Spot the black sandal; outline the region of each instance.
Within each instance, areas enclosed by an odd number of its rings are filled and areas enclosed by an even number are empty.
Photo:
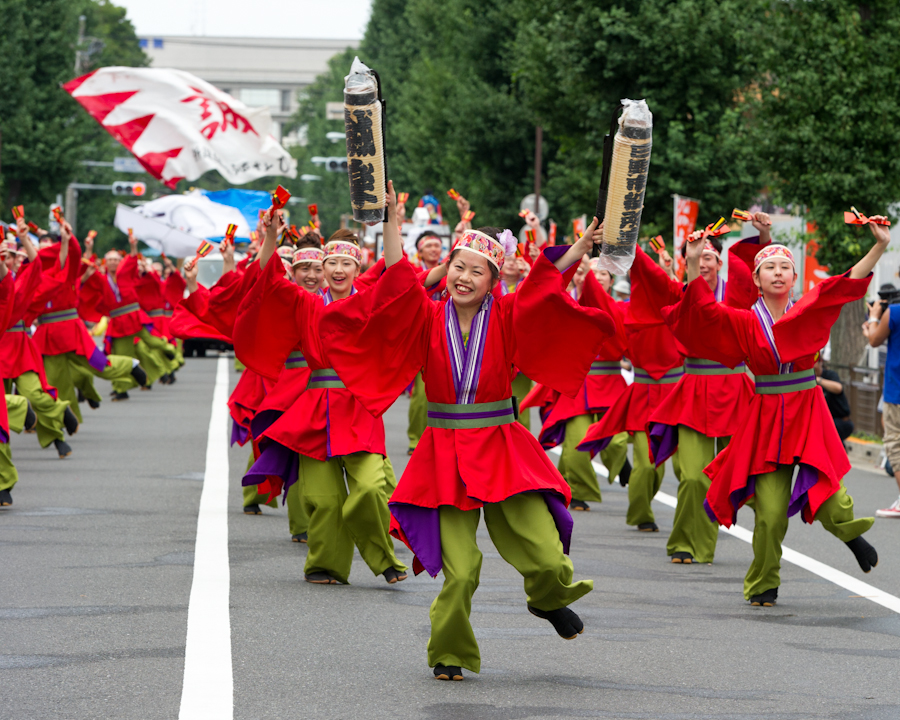
[[[776,605],[776,603],[778,592],[778,588],[774,588],[765,591],[757,595],[751,596],[750,601],[751,606],[758,607],[760,606],[765,607],[772,607]]]
[[[390,567],[382,573],[388,583],[393,584],[405,580],[408,576],[405,571],[400,571],[392,567]]]
[[[13,504],[11,493],[9,489],[0,490],[0,506],[9,506]]]
[[[257,504],[252,504],[250,505],[244,506],[243,510],[244,514],[253,515],[260,515],[262,514],[260,506]]]
[[[64,459],[72,454],[72,449],[66,442],[62,440],[57,439],[53,441],[58,453],[60,459]]]
[[[292,541],[294,542],[306,544],[308,543],[308,532],[303,532],[303,533],[292,535]]]
[[[66,406],[63,421],[65,429],[70,437],[76,434],[79,428],[79,423],[77,418],[70,406]]]
[[[305,574],[304,578],[306,582],[313,584],[324,584],[322,585],[338,584],[338,581],[325,572],[315,572],[313,573]]]
[[[658,532],[659,528],[655,522],[649,522],[645,523],[642,523],[637,526],[637,529],[642,532]]]
[[[629,484],[630,476],[632,471],[632,467],[630,463],[626,457],[623,467],[618,476],[620,486],[625,487]]]
[[[675,564],[691,564],[695,562],[694,558],[691,553],[685,552],[674,552],[671,557],[671,562]]]
[[[550,611],[542,611],[527,604],[528,611],[533,615],[540,618],[548,620],[554,627],[557,633],[563,638],[569,640],[574,639],[584,631],[584,626],[578,615],[569,608],[565,607]]]
[[[435,679],[447,681],[460,681],[464,680],[461,668],[457,666],[452,666],[436,665],[433,671]]]
[[[580,500],[572,499],[570,503],[569,509],[576,511],[590,511],[590,506],[585,502]]]
[[[27,405],[26,416],[24,424],[24,431],[29,434],[35,432],[36,432],[37,418],[36,414],[29,401]]]

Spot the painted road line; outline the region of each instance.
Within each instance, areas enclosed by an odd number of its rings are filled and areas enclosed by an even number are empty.
[[[227,401],[229,393],[229,358],[219,357],[217,367],[207,445],[205,473],[199,508],[193,577],[188,612],[183,689],[178,720],[231,720],[233,716],[233,678],[230,619],[230,574],[228,550],[228,524],[227,507],[229,472],[227,424]]]
[[[900,598],[885,592],[871,585],[788,547],[782,546],[782,559],[798,566],[853,593],[859,597],[868,599],[896,613],[900,613]],[[752,531],[734,524],[731,528],[720,527],[721,531],[752,545]],[[677,506],[677,498],[661,491],[656,494],[654,500],[672,508]],[[608,479],[608,471],[599,461],[592,461],[593,467],[598,474]],[[561,454],[561,449],[557,447],[548,451],[556,456]]]

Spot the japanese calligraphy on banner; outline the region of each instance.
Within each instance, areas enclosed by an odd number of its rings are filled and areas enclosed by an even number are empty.
[[[144,169],[172,189],[180,179],[195,180],[209,170],[218,170],[230,183],[241,184],[266,176],[297,177],[297,162],[270,134],[272,120],[268,108],[251,108],[190,73],[172,69],[119,67],[105,67],[66,83],[63,87],[98,122],[125,147],[133,153]]]
[[[685,270],[685,262],[681,254],[681,250],[690,234],[695,230],[699,209],[699,201],[690,198],[674,195],[674,256],[676,264],[675,270],[679,279],[683,279]]]

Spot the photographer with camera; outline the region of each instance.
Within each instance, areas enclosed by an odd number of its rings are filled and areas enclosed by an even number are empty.
[[[900,418],[900,306],[895,312],[892,307],[900,301],[900,292],[891,284],[881,285],[878,292],[879,300],[869,304],[869,318],[863,325],[863,333],[872,347],[879,347],[887,340],[887,356],[884,373],[884,408],[883,412],[884,434],[884,449],[891,467],[895,469],[894,476],[900,490]],[[890,507],[877,510],[876,516],[888,518],[900,518],[900,495]]]

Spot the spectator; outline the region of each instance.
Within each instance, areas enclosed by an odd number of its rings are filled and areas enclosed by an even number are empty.
[[[839,435],[842,441],[851,435],[854,429],[854,425],[850,419],[850,408],[848,400],[843,390],[843,385],[837,372],[826,368],[820,351],[818,360],[814,366],[817,384],[823,389],[826,401]]]
[[[878,347],[888,340],[887,355],[884,373],[884,408],[883,413],[884,431],[884,448],[889,463],[895,470],[894,476],[900,490],[900,430],[900,308],[895,312],[887,302],[879,301],[873,303],[869,309],[869,318],[863,326],[863,333],[872,347]],[[900,495],[890,507],[877,510],[876,516],[888,518],[900,518]]]

